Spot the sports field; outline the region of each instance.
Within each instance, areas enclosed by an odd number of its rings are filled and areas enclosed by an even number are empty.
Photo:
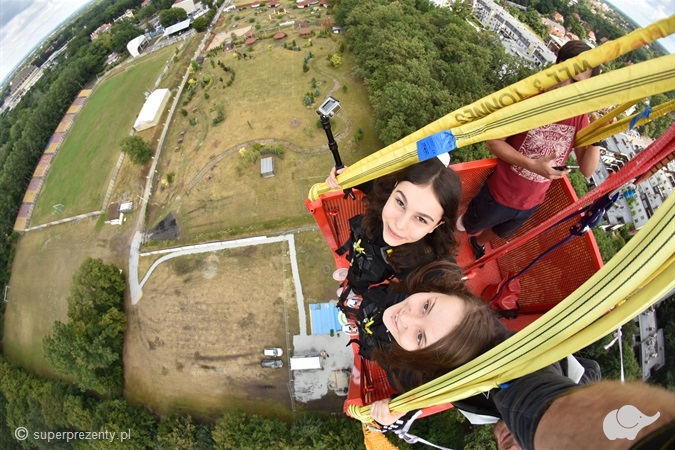
[[[144,92],[151,91],[158,76],[174,52],[174,45],[122,66],[119,72],[108,77],[99,85],[81,111],[55,159],[40,194],[32,216],[31,225],[37,225],[61,218],[100,210],[115,165],[120,154],[120,142],[129,132],[145,100]],[[52,207],[57,204],[62,204],[66,207],[62,213],[55,214]]]

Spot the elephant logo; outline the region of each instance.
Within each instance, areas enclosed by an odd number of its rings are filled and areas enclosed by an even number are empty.
[[[604,419],[603,426],[603,430],[606,436],[610,440],[623,439],[634,440],[641,429],[655,422],[660,416],[660,411],[652,416],[645,415],[638,409],[634,406],[630,405],[626,405],[618,409],[612,410]]]

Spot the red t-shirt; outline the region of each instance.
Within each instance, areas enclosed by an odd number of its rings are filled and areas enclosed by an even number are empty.
[[[542,203],[551,180],[534,173],[522,167],[510,164],[498,158],[496,170],[487,181],[490,192],[495,200],[502,205],[519,210],[528,210]],[[564,165],[572,149],[577,132],[590,123],[587,114],[574,117],[509,137],[506,141],[523,155],[534,159],[553,154],[557,155],[551,166]]]

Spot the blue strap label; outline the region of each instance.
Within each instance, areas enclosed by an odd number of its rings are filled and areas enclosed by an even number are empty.
[[[449,130],[445,130],[422,139],[417,142],[417,151],[419,162],[424,161],[435,157],[438,155],[452,151],[456,149],[456,141],[453,133]]]
[[[639,114],[634,117],[630,120],[629,126],[629,130],[632,130],[636,125],[639,119],[644,118],[649,118],[650,115],[652,110],[651,106],[649,106]]]

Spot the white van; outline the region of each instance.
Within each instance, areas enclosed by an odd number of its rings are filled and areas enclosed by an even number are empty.
[[[290,370],[316,370],[323,369],[322,364],[322,358],[319,356],[298,356],[290,358]]]

